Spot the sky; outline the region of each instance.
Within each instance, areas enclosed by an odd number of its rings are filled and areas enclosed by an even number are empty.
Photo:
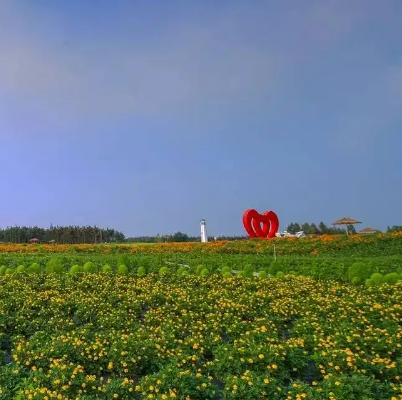
[[[118,229],[128,236],[163,234],[181,231],[195,236],[200,232],[199,219],[206,218],[208,235],[243,235],[242,216],[247,208],[276,211],[282,232],[290,222],[331,222],[344,216],[361,220],[364,225],[381,229],[402,223],[402,44],[402,2],[398,0],[285,0],[218,0],[79,0],[59,2],[52,0],[0,0],[0,226],[94,225]]]

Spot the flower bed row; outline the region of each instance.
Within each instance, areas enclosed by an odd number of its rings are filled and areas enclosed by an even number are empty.
[[[45,244],[36,245],[32,244],[0,244],[0,253],[62,253],[71,252],[75,253],[108,254],[128,253],[135,254],[172,254],[177,253],[200,254],[272,254],[275,244],[277,255],[311,255],[317,257],[322,255],[339,256],[384,256],[402,253],[402,232],[389,234],[340,236],[336,235],[326,235],[308,238],[278,238],[267,240],[256,239],[239,241],[221,241],[205,243],[169,243],[148,245],[134,244],[136,245],[82,244],[73,245]]]

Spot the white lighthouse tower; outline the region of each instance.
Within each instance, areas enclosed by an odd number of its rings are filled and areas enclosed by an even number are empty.
[[[200,221],[201,231],[201,242],[207,242],[208,240],[208,238],[206,228],[206,223],[205,219],[203,219]]]

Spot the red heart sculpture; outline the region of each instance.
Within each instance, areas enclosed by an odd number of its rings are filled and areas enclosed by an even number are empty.
[[[267,211],[262,214],[258,213],[255,209],[249,209],[244,212],[243,219],[243,224],[250,238],[271,238],[275,237],[279,227],[279,220],[277,215],[272,211]]]

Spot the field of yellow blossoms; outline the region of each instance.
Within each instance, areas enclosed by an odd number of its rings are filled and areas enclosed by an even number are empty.
[[[250,279],[215,275],[207,277],[147,274],[142,277],[113,274],[10,274],[0,277],[0,333],[1,337],[0,400],[57,399],[63,400],[122,399],[242,399],[299,400],[303,399],[360,400],[402,400],[402,284],[359,287],[333,281],[316,281],[309,277],[294,276],[266,279]]]

